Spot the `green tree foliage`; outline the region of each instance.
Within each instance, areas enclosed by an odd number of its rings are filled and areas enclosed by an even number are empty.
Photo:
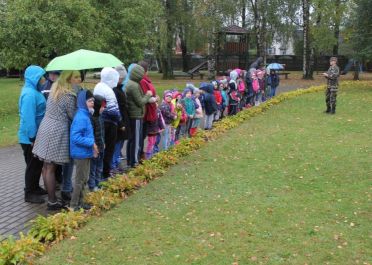
[[[356,52],[356,57],[361,60],[370,61],[372,58],[372,7],[370,0],[356,0],[356,6],[355,11],[352,15],[352,28],[351,41]]]
[[[0,52],[3,63],[6,67],[13,67],[21,69],[30,64],[37,64],[44,65],[53,57],[67,53],[80,48],[95,49],[99,49],[102,45],[102,40],[97,33],[96,29],[98,24],[98,13],[90,4],[89,0],[66,0],[62,1],[44,0],[15,0],[11,1],[7,1],[4,7],[4,15],[2,18],[0,30]]]
[[[140,0],[136,1],[128,0],[91,0],[92,5],[94,6],[99,13],[100,27],[99,26],[100,37],[103,41],[102,50],[114,54],[126,64],[143,59],[144,50],[148,47],[150,41],[154,39],[153,37],[155,25],[154,25],[156,18],[161,13],[159,1],[153,0]]]
[[[154,19],[158,12],[158,0],[140,0],[136,1],[126,0],[113,0],[109,1],[95,0],[12,0],[0,2],[0,60],[5,67],[21,69],[30,64],[46,65],[52,58],[83,48],[112,53],[127,63],[142,59],[144,50],[147,46],[151,37]]]

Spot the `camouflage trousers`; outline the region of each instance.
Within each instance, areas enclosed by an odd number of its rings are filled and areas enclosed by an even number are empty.
[[[337,91],[338,91],[337,87],[327,87],[326,91],[325,92],[325,98],[327,107],[330,107],[335,108],[336,106]]]

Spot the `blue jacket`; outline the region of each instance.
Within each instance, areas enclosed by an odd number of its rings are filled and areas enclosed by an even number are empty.
[[[210,115],[215,113],[218,109],[218,108],[213,91],[213,85],[209,83],[207,84],[205,84],[199,89],[205,91],[204,96],[204,107],[206,115]]]
[[[94,134],[89,111],[86,104],[86,90],[82,90],[78,95],[77,103],[78,109],[76,113],[71,126],[70,139],[70,154],[73,159],[83,159],[92,158],[93,156]]]
[[[26,69],[25,74],[25,83],[22,89],[21,94],[19,98],[19,106],[20,124],[18,132],[19,143],[24,144],[30,144],[35,140],[38,128],[44,116],[46,107],[46,102],[45,98],[42,93],[38,91],[38,83],[40,79],[46,72],[39,66],[31,65]]]

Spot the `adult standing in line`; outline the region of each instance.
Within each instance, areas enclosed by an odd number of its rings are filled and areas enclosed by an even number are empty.
[[[112,176],[110,170],[111,172],[111,165],[116,143],[118,126],[122,118],[120,113],[118,104],[113,88],[117,86],[119,79],[119,73],[114,69],[110,67],[104,67],[101,72],[101,79],[99,83],[95,86],[93,94],[96,96],[100,96],[104,98],[106,102],[106,106],[102,113],[102,118],[104,121],[105,147],[103,161],[103,169],[102,176],[103,180],[104,180]]]
[[[145,157],[144,152],[144,144],[146,136],[147,136],[148,128],[153,126],[154,123],[157,123],[158,116],[157,113],[157,105],[154,101],[153,103],[146,103],[145,106],[145,112],[143,120],[143,129],[142,133],[143,137],[141,138],[140,149],[141,157]],[[140,86],[144,94],[148,93],[146,92],[151,90],[153,98],[154,97],[156,97],[156,91],[154,85],[153,85],[151,80],[148,75],[148,63],[145,61],[141,61],[140,60],[139,65],[143,67],[145,72],[143,77],[141,81],[140,82]]]
[[[152,97],[152,91],[147,91],[145,95],[140,87],[140,83],[145,73],[144,68],[138,64],[134,64],[130,69],[128,73],[128,82],[125,88],[126,93],[128,102],[128,109],[130,121],[130,125],[131,131],[128,143],[127,153],[128,165],[133,168],[139,164],[140,149],[140,145],[142,136],[143,128],[142,130],[143,123],[144,111],[144,107],[146,103],[152,103],[156,102],[156,98]]]
[[[127,71],[123,65],[120,65],[114,68],[119,74],[119,80],[117,86],[113,90],[115,94],[118,104],[120,113],[122,118],[119,127],[117,131],[117,141],[116,141],[114,153],[112,161],[112,170],[116,171],[120,173],[126,169],[121,165],[121,154],[125,141],[128,140],[130,132],[129,116],[128,111],[127,98],[126,94],[123,90],[123,81],[127,75]]]
[[[326,98],[325,99],[327,108],[325,112],[326,113],[335,114],[336,108],[336,102],[338,87],[338,80],[340,73],[339,68],[337,65],[337,57],[331,57],[330,60],[330,67],[327,72],[328,73],[323,73],[323,75],[327,80],[327,87],[325,93]]]
[[[47,206],[48,210],[59,210],[65,207],[63,201],[57,199],[55,192],[56,186],[55,172],[58,165],[63,165],[70,162],[70,127],[76,111],[76,95],[73,91],[73,86],[81,83],[81,77],[79,71],[63,71],[57,81],[52,85],[51,92],[48,99],[45,116],[41,123],[40,127],[38,131],[34,147],[33,152],[40,160],[44,162],[43,174],[45,177],[45,182],[48,193],[48,202]]]
[[[53,83],[57,80],[60,75],[61,72],[59,71],[49,71],[51,72],[47,72],[46,81],[42,86],[41,88],[41,92],[44,96],[46,100],[48,99],[51,89]]]
[[[45,203],[44,199],[39,196],[41,195],[45,195],[46,191],[39,186],[40,177],[42,172],[43,162],[34,157],[32,153],[37,132],[41,122],[45,114],[46,105],[46,101],[41,91],[42,84],[44,81],[42,76],[46,73],[40,66],[30,65],[25,72],[25,83],[22,89],[19,99],[19,106],[20,124],[18,134],[19,142],[22,148],[24,157],[26,163],[25,178],[25,202],[36,203]]]

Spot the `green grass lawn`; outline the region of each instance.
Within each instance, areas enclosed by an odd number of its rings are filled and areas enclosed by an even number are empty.
[[[360,89],[342,87],[339,93],[337,115],[323,114],[324,98],[322,93],[308,94],[285,102],[275,106],[264,114],[255,117],[189,156],[181,163],[171,168],[165,176],[152,182],[131,196],[121,205],[100,217],[91,221],[72,238],[52,247],[45,256],[38,260],[37,264],[226,264],[364,264],[372,262],[372,234],[371,225],[372,215],[371,192],[372,176],[371,159],[372,89]]]
[[[3,101],[0,105],[0,147],[11,145],[17,143],[17,132],[19,123],[18,110],[18,100],[20,93],[21,88],[23,84],[19,79],[6,79],[0,78],[0,99]]]

